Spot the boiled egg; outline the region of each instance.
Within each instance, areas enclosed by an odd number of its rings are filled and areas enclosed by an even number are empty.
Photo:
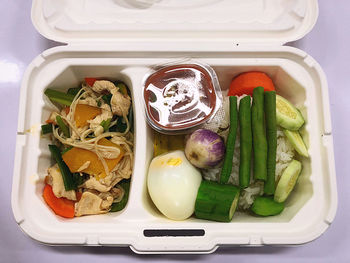
[[[175,220],[184,220],[192,215],[194,212],[195,203],[197,194],[202,178],[201,174],[187,159],[183,151],[174,151],[155,157],[151,162],[148,172],[147,184],[149,193],[153,202],[160,211],[163,214],[170,219]]]

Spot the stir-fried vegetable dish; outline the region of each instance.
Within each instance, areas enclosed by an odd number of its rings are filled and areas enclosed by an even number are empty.
[[[48,146],[54,161],[54,165],[48,168],[45,180],[46,185],[43,192],[44,199],[48,205],[56,214],[70,219],[75,216],[92,215],[122,210],[126,205],[128,197],[130,180],[133,167],[133,115],[130,91],[124,83],[119,81],[99,80],[87,77],[80,87],[70,89],[66,92],[49,88],[45,90],[45,95],[56,105],[57,109],[51,113],[42,129],[42,135],[51,135],[52,143]]]

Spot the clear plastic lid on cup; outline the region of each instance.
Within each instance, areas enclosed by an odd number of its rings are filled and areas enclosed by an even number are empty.
[[[200,125],[210,121],[220,107],[222,102],[221,90],[219,84],[215,71],[209,66],[201,63],[190,61],[186,61],[181,63],[164,65],[154,69],[144,82],[144,86],[143,97],[146,110],[147,119],[152,128],[163,133],[183,133]]]

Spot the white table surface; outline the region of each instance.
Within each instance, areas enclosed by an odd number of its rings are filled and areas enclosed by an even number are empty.
[[[136,255],[127,248],[89,247],[52,247],[40,244],[23,234],[15,222],[12,214],[10,197],[11,193],[16,134],[20,83],[24,70],[33,58],[46,49],[59,44],[43,38],[31,24],[30,15],[31,1],[25,0],[0,0],[2,10],[0,18],[0,133],[2,140],[0,150],[0,167],[3,167],[0,186],[0,262],[44,262],[48,263],[61,262],[104,262],[171,261],[238,262],[350,262],[350,238],[349,234],[350,218],[349,202],[350,198],[350,174],[350,135],[350,97],[346,96],[350,88],[350,54],[349,50],[350,30],[350,0],[319,0],[320,12],[318,21],[312,32],[302,39],[290,44],[305,51],[311,55],[320,63],[328,78],[333,131],[339,201],[337,215],[332,225],[320,238],[306,245],[295,247],[224,248],[218,250],[212,255]]]

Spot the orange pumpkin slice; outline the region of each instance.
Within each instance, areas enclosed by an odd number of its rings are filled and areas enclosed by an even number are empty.
[[[85,126],[88,124],[88,120],[91,120],[102,113],[102,111],[100,108],[84,104],[77,104],[75,110],[74,117],[76,124],[77,127],[80,128]]]
[[[81,171],[80,171],[96,177],[97,179],[104,178],[106,174],[104,167],[101,161],[95,153],[91,151],[75,147],[72,148],[72,149],[63,154],[62,158],[69,168],[72,173],[78,172],[79,168],[83,165],[88,161],[90,162],[89,166]],[[106,139],[103,138],[98,141],[98,145],[111,146],[116,147],[120,149],[120,153],[118,157],[113,159],[103,159],[105,160],[109,170],[110,171],[116,166],[124,155],[124,151],[121,147]]]

